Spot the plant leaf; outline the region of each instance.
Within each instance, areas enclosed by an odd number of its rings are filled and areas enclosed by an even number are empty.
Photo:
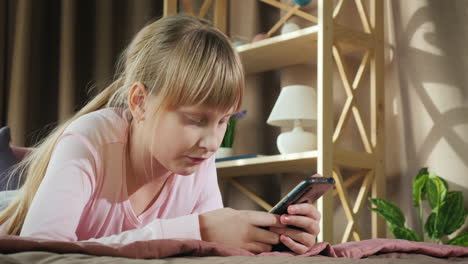
[[[448,192],[446,199],[443,205],[441,206],[438,217],[438,221],[436,227],[441,229],[442,235],[448,235],[454,232],[464,224],[466,216],[464,210],[464,201],[462,192],[457,191]]]
[[[405,219],[405,218],[401,210],[397,205],[390,201],[382,199],[375,199],[369,198],[369,201],[377,207],[378,208],[370,208],[370,210],[374,211],[380,215],[388,222],[390,226],[397,226],[404,227]]]
[[[417,179],[426,175],[429,175],[429,172],[427,167],[424,167],[420,169],[418,173],[415,177],[415,179]]]
[[[463,235],[459,235],[454,238],[450,240],[445,244],[449,245],[456,245],[466,247],[468,247],[468,234],[461,234]]]
[[[390,230],[394,237],[398,239],[404,239],[412,241],[422,241],[422,240],[418,234],[412,230],[408,228],[399,226],[390,226]]]
[[[430,173],[427,181],[425,186],[426,188],[426,192],[428,200],[433,212],[437,214],[444,201],[447,194],[447,184],[444,180],[433,173]]]
[[[426,232],[429,237],[434,239],[438,239],[445,235],[448,235],[452,233],[462,226],[465,220],[466,215],[464,211],[463,202],[463,196],[461,192],[449,192],[444,203],[440,208],[438,213],[433,212],[427,220],[425,227]]]
[[[415,207],[419,207],[421,203],[422,200],[425,199],[426,195],[426,183],[428,179],[429,175],[428,170],[427,168],[422,168],[418,173],[416,177],[413,180],[413,206]]]
[[[221,145],[221,147],[232,147],[234,139],[234,135],[236,123],[236,119],[232,117],[231,117],[228,122],[228,123]]]
[[[425,229],[425,231],[428,236],[429,237],[435,239],[441,237],[441,236],[435,226],[436,222],[436,215],[433,211],[433,213],[431,213],[427,219],[424,227]]]

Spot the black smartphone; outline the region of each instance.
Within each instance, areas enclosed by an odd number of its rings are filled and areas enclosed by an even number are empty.
[[[330,189],[333,187],[335,182],[333,178],[329,178],[323,177],[319,174],[315,174],[301,182],[276,204],[269,212],[275,214],[281,215],[287,213],[287,209],[289,205],[293,204],[304,203],[312,203],[317,200]],[[279,252],[291,250],[283,244],[272,245],[272,251],[277,251]],[[293,228],[300,229],[299,228],[292,226],[289,228]]]
[[[275,214],[286,214],[288,206],[292,204],[305,203],[313,203],[329,190],[329,189],[333,187],[335,182],[333,178],[329,178],[323,177],[318,174],[316,174],[302,181],[275,205],[269,212]]]

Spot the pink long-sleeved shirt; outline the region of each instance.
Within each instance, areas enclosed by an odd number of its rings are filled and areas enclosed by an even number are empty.
[[[108,108],[84,115],[69,125],[55,148],[45,176],[35,196],[28,212],[20,235],[31,237],[70,241],[85,240],[106,243],[127,243],[139,240],[170,238],[201,238],[197,214],[223,207],[217,181],[214,157],[205,161],[194,174],[187,176],[173,174],[166,182],[158,197],[148,209],[138,216],[133,211],[127,193],[125,160],[129,123],[129,111]]]

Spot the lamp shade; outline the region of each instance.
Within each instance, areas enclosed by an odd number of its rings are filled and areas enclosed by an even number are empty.
[[[282,88],[279,96],[271,112],[267,122],[270,125],[282,127],[294,127],[294,120],[300,120],[303,127],[312,127],[315,123],[317,115],[317,99],[315,90],[312,87],[303,85],[290,85]]]

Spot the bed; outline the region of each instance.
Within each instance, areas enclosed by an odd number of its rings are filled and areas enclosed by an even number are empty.
[[[394,239],[375,239],[332,245],[328,243],[318,243],[304,255],[296,256],[290,252],[268,252],[256,255],[241,249],[227,247],[223,245],[196,240],[173,240],[169,239],[134,242],[126,245],[105,245],[89,242],[66,242],[36,239],[13,236],[1,236],[0,241],[0,263],[118,263],[131,264],[148,263],[211,263],[215,264],[248,263],[264,264],[281,263],[371,263],[376,264],[399,263],[468,263],[468,247],[451,246]]]

